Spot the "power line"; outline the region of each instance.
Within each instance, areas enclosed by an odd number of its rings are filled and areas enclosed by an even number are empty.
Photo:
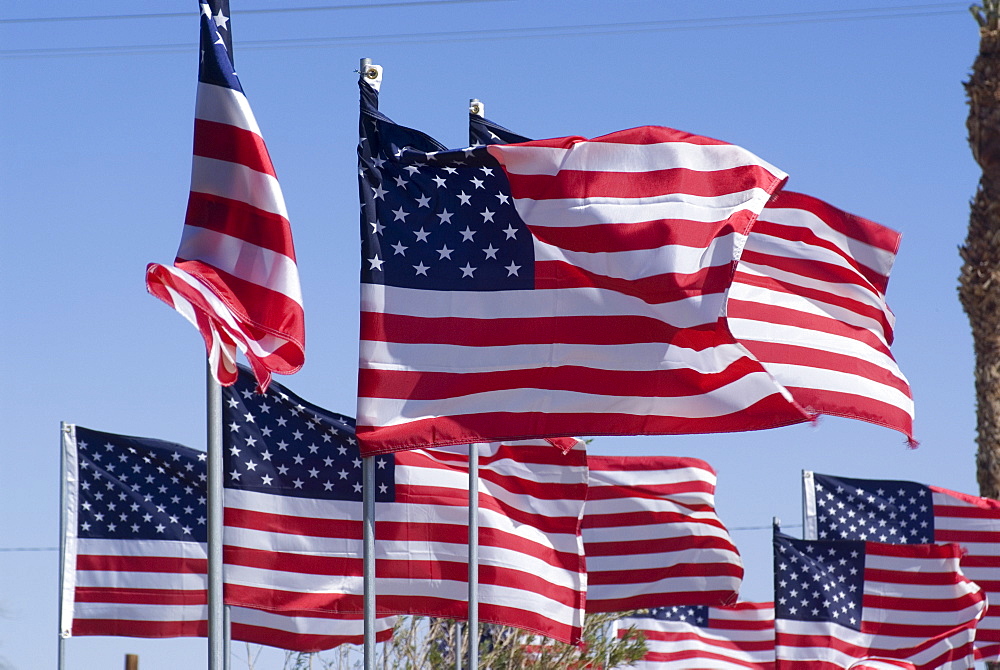
[[[0,552],[40,552],[59,551],[59,547],[22,547],[16,548],[0,548]]]
[[[732,27],[752,27],[812,23],[823,23],[924,17],[965,12],[965,5],[956,3],[931,4],[851,10],[828,10],[811,12],[655,21],[587,24],[521,28],[370,35],[243,41],[239,45],[240,51],[283,48],[320,48],[357,45],[396,44],[423,44],[443,42],[488,41],[592,35],[607,35],[690,30],[702,30]],[[191,43],[177,44],[94,47],[72,47],[0,51],[0,58],[77,56],[119,54],[136,55],[158,53],[172,53],[191,50]]]
[[[343,5],[325,5],[285,8],[266,8],[238,10],[236,16],[279,13],[284,14],[291,13],[393,8],[420,7],[439,5],[470,4],[509,1],[511,0],[415,0],[408,2],[385,2]],[[35,17],[0,19],[0,24],[20,24],[66,22],[155,19],[190,18],[197,15],[193,12],[174,12],[168,13],[98,15],[49,17]]]

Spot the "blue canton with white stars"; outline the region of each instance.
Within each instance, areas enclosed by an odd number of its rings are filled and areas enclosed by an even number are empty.
[[[831,542],[798,540],[776,533],[774,543],[775,611],[777,618],[810,622],[833,622],[857,630],[861,630],[865,553],[864,541]]]
[[[894,544],[925,544],[934,542],[934,517],[931,491],[925,486],[914,482],[896,481],[861,480],[814,474],[818,538],[834,540],[863,540]]]
[[[355,433],[355,419],[325,410],[302,399],[273,381],[264,395],[256,392],[256,382],[251,372],[241,366],[237,383],[223,389],[223,416],[225,487],[229,488],[317,499],[362,501],[362,461]],[[395,499],[395,461],[392,455],[376,456],[376,502],[389,502]]]
[[[700,627],[708,627],[708,606],[672,606],[651,609],[648,616],[657,620],[681,622]]]
[[[207,537],[207,474],[205,453],[164,441],[105,433],[76,426],[79,491],[77,534],[81,538],[135,540],[176,540],[205,542]]]
[[[362,82],[361,140],[359,146],[359,172],[361,201],[362,281],[405,288],[454,291],[487,291],[529,289],[534,286],[534,247],[529,230],[517,214],[504,171],[482,145],[450,151],[425,134],[395,124],[377,111],[377,94]]]

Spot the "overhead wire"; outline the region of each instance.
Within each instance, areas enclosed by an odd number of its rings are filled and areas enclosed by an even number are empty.
[[[491,41],[596,35],[632,34],[650,32],[705,30],[734,27],[752,27],[812,23],[825,23],[926,17],[965,12],[963,3],[934,3],[926,4],[859,9],[821,10],[806,12],[667,20],[565,25],[555,26],[386,34],[262,40],[244,40],[240,42],[240,51],[250,50],[304,48],[325,48],[345,46],[388,44],[423,44],[444,42]],[[154,45],[125,45],[82,47],[64,47],[0,50],[0,58],[50,57],[125,54],[134,55],[190,51],[191,43]],[[500,0],[427,0],[427,3],[490,2]],[[388,3],[372,6],[417,5],[416,1],[405,3]],[[288,10],[256,10],[263,12]],[[298,8],[307,11],[311,8]]]

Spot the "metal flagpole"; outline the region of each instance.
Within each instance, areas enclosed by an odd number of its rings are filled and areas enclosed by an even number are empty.
[[[363,458],[363,555],[364,611],[364,670],[375,670],[376,618],[375,565],[375,456],[371,456]]]
[[[65,422],[61,422],[60,428],[60,534],[59,549],[60,553],[59,564],[59,623],[58,648],[58,670],[65,670],[65,641],[63,621],[64,593],[65,588],[66,552],[67,508],[68,501],[67,490],[67,470],[65,441],[69,428]]]
[[[208,555],[208,670],[224,670],[228,667],[225,655],[226,639],[223,599],[223,556],[222,547],[223,525],[223,488],[222,403],[221,388],[213,374],[211,363],[207,365],[206,389],[207,401],[207,503],[208,531],[207,537]]]
[[[818,529],[816,517],[811,510],[815,510],[815,491],[812,471],[802,470],[802,507],[803,529],[803,539],[810,540],[814,540],[818,539]]]
[[[478,461],[479,452],[477,444],[469,444],[469,517],[468,556],[468,636],[469,641],[468,666],[469,670],[476,670],[478,666],[478,649],[479,637],[478,614],[478,564],[479,556],[478,517],[478,492],[479,488]]]

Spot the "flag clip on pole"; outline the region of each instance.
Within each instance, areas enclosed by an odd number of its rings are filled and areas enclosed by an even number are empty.
[[[381,87],[383,70],[382,66],[372,64],[371,58],[361,58],[360,63],[359,72],[361,79],[378,92]]]
[[[65,670],[65,640],[71,636],[74,611],[77,512],[78,506],[78,467],[76,455],[75,425],[61,422],[60,429],[61,440],[60,477],[60,541],[59,606],[58,665],[59,670]]]
[[[468,644],[469,649],[467,669],[474,670],[478,667],[479,628],[478,623],[478,590],[479,534],[478,511],[479,485],[479,449],[478,444],[469,444],[469,514],[468,555]]]
[[[816,513],[816,505],[814,475],[812,471],[802,470],[802,497],[803,539],[808,540],[818,540],[818,529]]]
[[[206,388],[207,430],[207,507],[208,526],[207,535],[208,573],[208,670],[225,670],[228,664],[225,655],[226,642],[225,621],[223,599],[223,484],[222,405],[221,388],[213,373],[211,362],[207,365]]]
[[[471,98],[469,106],[469,114],[477,116],[481,118],[485,118],[485,105],[479,100],[475,98]]]

